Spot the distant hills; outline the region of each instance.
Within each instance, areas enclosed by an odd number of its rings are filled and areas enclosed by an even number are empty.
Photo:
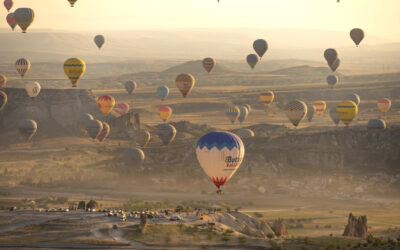
[[[201,60],[197,60],[195,61],[190,61],[171,67],[164,71],[162,72],[167,73],[206,73],[206,72],[202,65],[202,61]],[[216,65],[212,71],[212,73],[228,73],[232,72],[232,70],[217,62],[217,64]]]

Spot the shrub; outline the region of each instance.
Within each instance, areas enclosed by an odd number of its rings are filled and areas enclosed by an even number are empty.
[[[245,236],[242,236],[238,237],[238,240],[240,244],[243,244],[247,242],[247,238]]]
[[[260,218],[264,217],[264,215],[262,213],[256,212],[254,213],[255,217]]]
[[[167,244],[171,243],[172,239],[173,238],[169,235],[168,234],[165,238],[165,243]]]
[[[231,229],[226,229],[225,233],[227,234],[231,234],[235,232]]]
[[[228,242],[230,239],[231,238],[227,235],[224,235],[222,238],[223,241]]]
[[[209,240],[213,240],[215,237],[215,233],[213,232],[209,232],[208,231],[207,236]]]
[[[268,233],[267,235],[268,239],[270,239],[274,238],[274,233]]]
[[[332,228],[332,225],[328,224],[323,227],[329,229]]]

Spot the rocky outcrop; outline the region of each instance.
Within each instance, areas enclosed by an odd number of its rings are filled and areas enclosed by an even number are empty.
[[[356,217],[351,214],[353,213],[350,213],[348,219],[348,223],[343,234],[343,236],[364,238],[368,236],[368,231],[367,218],[366,216],[362,216]]]
[[[86,209],[86,205],[85,201],[80,201],[78,205],[78,209],[86,210],[84,209]]]
[[[285,224],[284,224],[282,219],[279,218],[273,222],[272,230],[274,231],[275,235],[280,236],[287,236],[289,235],[287,230]]]
[[[92,209],[99,210],[100,208],[99,204],[95,201],[93,200],[91,200],[87,203],[86,208],[88,209]]]

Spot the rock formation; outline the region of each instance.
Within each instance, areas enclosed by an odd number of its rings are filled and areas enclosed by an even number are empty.
[[[361,216],[357,218],[350,213],[348,219],[348,223],[343,234],[343,236],[364,238],[368,236],[368,232],[367,217],[365,216]]]
[[[86,208],[88,209],[92,209],[99,210],[100,208],[99,204],[95,201],[93,200],[91,200],[87,203]]]
[[[278,218],[278,219],[274,221],[272,228],[273,232],[274,230],[275,235],[280,236],[287,236],[289,235],[286,228],[285,224],[284,224],[282,219]]]
[[[80,201],[78,205],[78,209],[82,209],[85,210],[86,209],[86,205],[85,201]]]

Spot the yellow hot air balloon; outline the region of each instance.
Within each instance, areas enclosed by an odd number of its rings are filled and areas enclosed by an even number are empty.
[[[340,120],[347,126],[348,126],[358,113],[358,107],[355,102],[347,100],[340,103],[339,103],[336,109],[336,111],[338,115]]]
[[[260,94],[260,99],[264,105],[264,106],[268,108],[272,103],[274,99],[274,93],[271,91],[264,91],[264,92]]]
[[[379,99],[377,105],[380,111],[385,114],[390,110],[391,106],[391,100],[387,98],[381,98],[383,99]]]
[[[307,105],[302,101],[296,100],[287,104],[285,108],[285,112],[288,118],[292,124],[293,124],[296,128],[302,120],[306,117],[307,113]]]
[[[179,89],[183,96],[184,97],[186,97],[190,92],[194,86],[195,84],[195,78],[190,74],[185,73],[177,76],[176,81],[176,85],[178,89]]]
[[[166,106],[162,106],[158,108],[158,110],[160,117],[164,122],[170,118],[172,114],[172,109],[170,107]]]
[[[113,109],[115,105],[115,99],[111,96],[106,95],[104,96],[100,96],[98,99],[98,106],[99,108],[106,117]]]
[[[311,104],[314,106],[316,114],[318,115],[322,115],[326,109],[327,106],[325,101],[316,101]]]
[[[82,59],[78,58],[71,58],[64,62],[64,71],[66,75],[67,75],[71,82],[73,87],[76,87],[78,82],[86,71],[86,67],[85,63]]]

